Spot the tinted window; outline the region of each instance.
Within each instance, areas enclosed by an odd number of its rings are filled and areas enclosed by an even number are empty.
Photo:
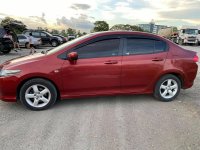
[[[44,37],[48,36],[46,34],[41,32],[41,36]]]
[[[5,28],[0,28],[0,38],[2,38],[6,33],[4,29]]]
[[[166,50],[166,43],[162,41],[151,39],[139,39],[133,38],[135,39],[127,39],[127,49],[125,55],[142,54],[149,54],[153,53],[162,52]]]
[[[32,36],[39,37],[40,37],[40,33],[38,32],[32,32]]]
[[[156,40],[155,41],[155,48],[154,52],[156,53],[157,52],[162,52],[166,50],[166,43],[162,41]]]
[[[136,54],[140,54],[153,53],[154,51],[154,40],[144,39],[127,39],[127,49],[126,53],[127,55]]]
[[[120,39],[109,39],[107,40],[97,41],[97,42],[89,44],[80,48],[73,50],[74,51],[78,53],[79,57],[79,59],[84,58],[92,58],[105,57],[118,56],[119,52],[119,49]]]
[[[31,32],[30,31],[26,31],[25,34],[25,35],[29,35]]]

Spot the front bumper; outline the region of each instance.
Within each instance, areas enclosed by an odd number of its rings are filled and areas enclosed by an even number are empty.
[[[184,43],[189,44],[195,44],[199,42],[196,40],[190,40],[186,39],[185,38]]]
[[[16,102],[17,88],[17,78],[15,76],[12,76],[8,77],[0,77],[0,100],[8,102]]]

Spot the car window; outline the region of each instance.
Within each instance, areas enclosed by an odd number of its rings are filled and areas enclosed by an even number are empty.
[[[155,46],[154,53],[166,51],[166,47],[167,47],[166,43],[163,41],[155,40]]]
[[[2,38],[5,34],[6,33],[4,29],[5,28],[0,28],[0,38]]]
[[[26,39],[26,37],[24,36],[20,36],[22,35],[18,36],[18,39]]]
[[[41,37],[47,37],[47,35],[46,34],[41,32]]]
[[[131,39],[127,39],[127,48],[125,54],[126,55],[143,54],[149,54],[153,53],[162,52],[166,50],[166,43],[162,41],[158,40],[150,39],[141,39],[133,38]]]
[[[23,34],[28,35],[32,32],[28,31],[27,31]]]
[[[119,52],[120,39],[110,39],[106,40],[103,40],[92,43],[77,49],[73,50],[74,51],[78,53],[79,59],[89,58],[93,58],[106,57],[118,56]]]
[[[40,33],[38,32],[32,32],[32,36],[36,37],[40,37]]]
[[[154,51],[154,40],[146,39],[127,39],[127,48],[126,55],[139,54],[153,53]]]

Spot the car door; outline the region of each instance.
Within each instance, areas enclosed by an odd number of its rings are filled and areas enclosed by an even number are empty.
[[[120,93],[120,84],[121,62],[121,43],[119,38],[113,38],[115,39],[110,39],[98,40],[80,47],[69,51],[68,53],[73,52],[78,52],[78,59],[76,64],[71,64],[67,59],[62,68],[62,78],[64,89],[64,93],[63,93],[66,97],[70,96],[89,95],[99,95],[97,94],[105,95],[115,93]]]
[[[167,50],[167,45],[165,42],[158,39],[154,39],[148,38],[142,37],[144,38],[126,38],[125,41],[125,48],[123,52],[122,65],[122,92],[138,93],[145,92],[152,88],[155,80],[163,70],[165,60],[167,56],[168,51]]]
[[[50,39],[49,35],[43,32],[41,32],[40,35],[41,35],[42,43],[45,44],[49,44],[50,43]]]

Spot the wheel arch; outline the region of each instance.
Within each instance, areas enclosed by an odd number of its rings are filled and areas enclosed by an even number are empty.
[[[185,87],[184,86],[184,74],[180,71],[168,70],[170,71],[165,72],[159,76],[156,80],[154,84],[154,90],[156,85],[156,84],[159,80],[160,79],[164,76],[170,74],[175,76],[180,80],[181,84],[181,88]]]
[[[22,80],[18,86],[17,87],[17,97],[16,95],[17,101],[20,97],[20,91],[23,85],[28,81],[32,79],[37,79],[35,78],[39,79],[43,79],[46,80],[50,82],[55,86],[57,94],[57,99],[60,99],[60,92],[58,86],[51,80],[47,78],[43,77],[36,76],[34,77],[27,78],[23,80]]]

